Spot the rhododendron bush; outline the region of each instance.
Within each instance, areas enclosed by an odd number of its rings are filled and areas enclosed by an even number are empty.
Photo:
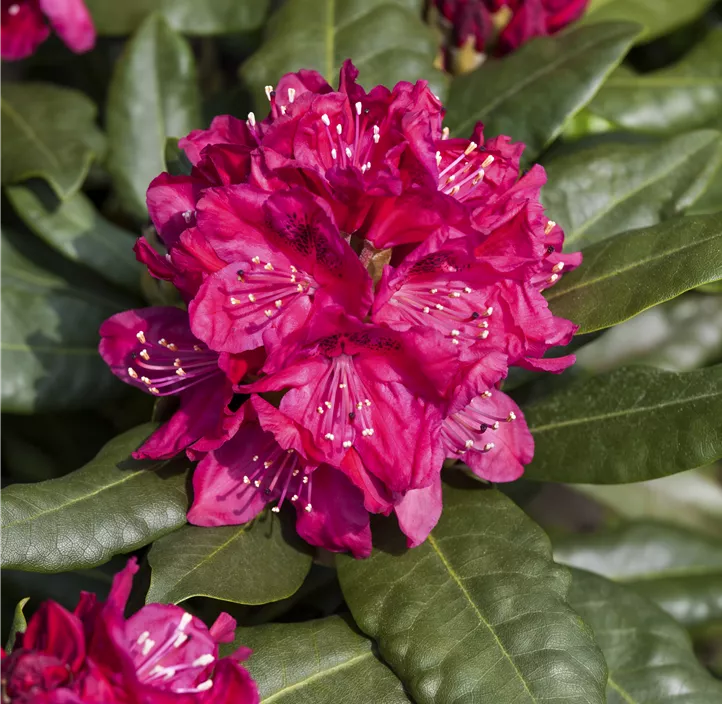
[[[599,0],[307,0],[117,4],[92,0],[19,0],[2,4],[3,110],[2,396],[4,405],[2,519],[3,613],[2,701],[27,703],[486,702],[613,702],[722,701],[719,629],[722,619],[722,488],[716,463],[722,456],[722,167],[721,16],[710,2],[639,4]]]

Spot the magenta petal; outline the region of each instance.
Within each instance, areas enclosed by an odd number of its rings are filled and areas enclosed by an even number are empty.
[[[47,601],[42,603],[38,610],[28,622],[27,628],[23,636],[23,649],[39,651],[55,657],[63,663],[72,673],[77,673],[84,661],[86,653],[83,627],[79,619],[54,601]]]
[[[350,551],[356,558],[369,557],[372,548],[369,515],[364,506],[362,492],[351,484],[342,472],[327,465],[321,465],[312,473],[313,487],[312,510],[308,512],[299,506],[296,528],[300,536],[309,543],[336,552]]]
[[[128,561],[125,568],[116,574],[113,580],[111,589],[106,603],[118,610],[121,615],[124,612],[131,592],[134,575],[138,572],[139,568],[135,557],[131,557]]]
[[[94,47],[96,35],[91,16],[82,0],[39,0],[41,9],[48,18],[54,30],[67,46],[75,53],[85,53]]]
[[[149,213],[159,235],[167,247],[175,246],[181,233],[195,223],[195,211],[204,183],[190,176],[173,176],[163,172],[153,180],[147,190],[146,199]]]
[[[256,145],[256,140],[250,132],[246,123],[230,115],[218,115],[212,121],[208,130],[201,129],[192,131],[189,135],[179,140],[178,144],[179,148],[184,150],[188,158],[194,166],[200,162],[203,150],[206,146],[224,144],[239,145],[254,149]]]
[[[260,699],[256,685],[248,672],[231,657],[226,657],[217,662],[213,675],[213,687],[199,695],[197,700],[198,704],[259,704]]]
[[[411,490],[404,495],[400,502],[395,505],[395,510],[400,528],[407,537],[407,544],[409,548],[416,547],[425,541],[431,531],[439,520],[442,510],[442,491],[440,478],[438,475],[430,486],[420,489]]]
[[[48,38],[50,31],[37,5],[31,2],[18,2],[12,6],[17,9],[12,14],[4,1],[2,8],[2,19],[0,43],[1,56],[3,60],[20,60],[32,55],[40,44]]]
[[[259,453],[268,442],[266,435],[257,424],[250,423],[241,427],[234,437],[229,440],[217,450],[209,453],[198,465],[193,476],[194,499],[188,514],[188,521],[194,525],[207,526],[219,526],[243,524],[255,517],[267,503],[268,498],[250,483],[244,483],[244,476],[253,476],[257,465],[253,458]]]
[[[515,480],[523,474],[524,467],[533,458],[534,442],[520,409],[508,396],[494,389],[476,397],[462,410],[451,414],[444,422],[442,434],[448,457],[459,458],[468,465],[477,476],[492,482],[507,482]]]
[[[235,630],[237,623],[228,613],[222,612],[210,628],[210,634],[216,643],[227,643],[232,642],[235,636]]]

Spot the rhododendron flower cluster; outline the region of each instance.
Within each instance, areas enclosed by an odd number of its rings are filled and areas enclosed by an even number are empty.
[[[519,178],[520,145],[503,136],[487,139],[480,124],[470,139],[452,138],[442,126],[443,107],[424,82],[365,90],[356,82],[357,70],[346,61],[336,91],[312,70],[289,74],[267,90],[271,113],[264,119],[217,116],[209,129],[193,132],[179,142],[193,166],[189,175],[160,174],[148,187],[148,208],[165,253],[140,238],[135,252],[154,276],[174,283],[188,308],[151,308],[120,313],[102,325],[100,352],[117,377],[156,396],[177,396],[177,411],[135,452],[138,458],[167,458],[183,451],[197,461],[189,521],[204,527],[251,521],[268,503],[275,512],[288,503],[296,508],[298,533],[311,544],[364,557],[371,551],[369,513],[395,514],[410,546],[423,542],[441,513],[440,471],[445,458],[461,459],[480,478],[495,482],[515,480],[533,456],[533,442],[518,406],[498,389],[510,366],[559,372],[573,362],[573,356],[545,358],[549,348],[570,342],[575,325],[552,315],[541,292],[581,259],[561,252],[563,231],[545,216],[538,196],[546,176],[538,165]]]
[[[503,56],[515,50],[532,38],[554,34],[581,17],[590,0],[431,0],[433,4],[450,24],[454,45],[458,47],[470,45],[478,52]]]
[[[133,557],[124,570],[115,577],[107,602],[101,604],[92,593],[82,593],[78,605],[72,613],[53,601],[44,602],[28,622],[25,632],[17,636],[11,653],[2,658],[2,701],[24,704],[257,704],[259,699],[255,683],[240,664],[251,652],[241,647],[233,655],[218,659],[219,644],[233,641],[236,622],[224,612],[209,629],[201,620],[175,605],[148,604],[126,620],[124,613],[137,565]]]
[[[83,53],[93,48],[96,36],[91,16],[82,0],[1,0],[0,17],[1,39],[1,54],[3,60],[19,60],[32,55],[36,50],[49,36],[51,27],[68,47],[74,52]]]

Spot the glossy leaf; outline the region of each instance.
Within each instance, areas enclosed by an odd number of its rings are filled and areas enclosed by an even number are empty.
[[[399,704],[411,701],[393,672],[376,657],[372,642],[360,634],[342,617],[332,616],[328,618],[300,623],[275,623],[252,628],[239,628],[235,644],[222,648],[228,653],[241,646],[250,647],[254,652],[246,665],[258,686],[262,704],[266,702],[281,704],[349,704],[353,702],[366,702],[376,704]]]
[[[485,124],[485,133],[491,136],[500,134],[511,135],[515,141],[526,143],[525,159],[532,161],[561,132],[566,122],[592,98],[606,77],[623,58],[640,29],[637,25],[617,22],[574,29],[558,36],[535,39],[502,61],[487,61],[476,71],[456,78],[452,83],[447,106],[446,124],[456,136],[469,136],[478,120]]]
[[[149,553],[148,559],[152,569],[151,582],[147,597],[147,602],[178,603],[195,596],[203,596],[243,604],[263,604],[287,598],[298,590],[311,566],[310,552],[291,527],[284,524],[275,513],[268,512],[253,521],[244,525],[213,528],[188,526],[156,542]]]
[[[168,461],[140,462],[130,459],[130,455],[155,428],[148,424],[130,430],[109,442],[89,464],[63,477],[33,484],[16,484],[3,489],[2,514],[2,568],[41,572],[59,572],[102,564],[117,554],[130,552],[184,525],[187,505],[184,477],[189,463],[183,458]]]
[[[535,457],[527,472],[528,479],[576,483],[613,484],[643,481],[702,466],[722,457],[722,364],[710,368],[684,373],[674,373],[646,367],[628,367],[567,385],[561,390],[524,409],[526,419],[535,441]]]
[[[184,34],[197,35],[215,35],[247,31],[258,28],[264,19],[268,6],[268,0],[173,0],[125,0],[121,2],[109,2],[105,0],[85,0],[90,11],[99,34],[116,36],[133,33],[148,15],[154,12],[159,13],[173,29]]]
[[[417,703],[463,701],[536,703],[544,700],[586,703],[604,702],[605,665],[586,627],[565,602],[570,576],[552,561],[549,541],[541,529],[504,495],[494,490],[445,487],[443,515],[425,543],[412,550],[403,550],[389,532],[369,559],[356,561],[344,555],[337,558],[341,587],[357,624],[378,643],[381,657],[390,664]]]
[[[579,335],[610,327],[626,320],[651,307],[671,299],[691,289],[722,278],[722,214],[692,216],[670,220],[648,228],[622,233],[584,249],[584,265],[566,276],[546,294],[551,310],[557,315],[572,320],[579,325]]]
[[[635,21],[645,28],[637,40],[646,42],[658,36],[668,33],[676,28],[693,21],[699,17],[713,4],[714,0],[652,0],[591,0],[584,22],[591,23],[614,20]]]
[[[685,472],[649,481],[623,485],[575,485],[574,490],[580,492],[612,510],[619,516],[631,520],[660,520],[703,533],[717,539],[722,535],[722,484],[715,474],[715,467],[709,467]]]
[[[268,109],[268,101],[264,92],[264,85],[275,85],[283,74],[303,68],[318,70],[332,86],[337,84],[339,70],[344,60],[351,58],[360,72],[359,80],[368,89],[379,84],[391,87],[400,80],[428,79],[439,94],[444,86],[444,77],[432,67],[438,48],[435,34],[421,19],[421,3],[417,0],[288,0],[276,13],[268,24],[263,45],[242,67],[241,76],[251,87],[258,110],[264,116]]]
[[[688,293],[678,298],[648,310],[636,317],[604,332],[600,337],[577,352],[577,368],[582,367],[596,373],[613,369],[625,364],[640,363],[673,371],[688,371],[712,364],[722,358],[722,297]]]
[[[682,627],[655,605],[630,589],[613,583],[601,577],[573,569],[573,580],[569,603],[592,628],[606,659],[609,670],[607,697],[608,704],[718,704],[722,699],[722,682],[716,681],[696,659],[688,636]]]
[[[190,47],[185,39],[172,30],[160,15],[151,15],[126,45],[124,54],[116,64],[109,90],[107,119],[109,143],[108,167],[121,203],[129,212],[141,219],[147,218],[145,195],[150,181],[165,169],[166,137],[181,137],[200,125],[200,102],[196,79],[195,61]]]
[[[545,163],[549,180],[543,190],[543,200],[551,215],[565,230],[565,247],[569,252],[601,241],[621,232],[653,225],[681,213],[699,198],[722,163],[722,135],[715,131],[707,130],[685,134],[660,143],[631,144],[627,142],[606,142],[595,147],[576,151]]]
[[[714,620],[722,620],[722,546],[719,541],[673,526],[660,523],[633,523],[614,530],[590,535],[570,535],[554,543],[555,560],[564,564],[598,574],[617,582],[624,583],[655,603],[686,626],[698,626]]]
[[[23,186],[5,188],[8,199],[25,223],[34,233],[69,259],[92,269],[109,281],[135,292],[139,291],[142,267],[136,260],[133,250],[134,238],[132,234],[104,219],[96,210],[92,203],[83,193],[79,192],[64,201],[51,203],[39,189]]]
[[[5,412],[26,413],[88,407],[118,395],[123,389],[97,353],[99,325],[109,316],[128,306],[124,298],[107,298],[103,293],[71,284],[66,280],[34,264],[19,252],[4,233],[2,243],[2,408]]]
[[[15,609],[12,622],[10,628],[5,650],[8,653],[12,652],[15,642],[16,636],[25,632],[27,626],[27,622],[23,610],[30,598],[26,597],[19,601]]]
[[[688,211],[693,214],[703,214],[718,213],[722,211],[722,168],[719,168],[711,180],[706,190]]]
[[[713,124],[718,121],[722,108],[722,29],[712,29],[704,40],[695,46],[683,59],[673,66],[644,74],[638,74],[623,66],[613,73],[589,105],[591,112],[627,130],[659,134],[671,134]]]
[[[2,146],[2,184],[11,184],[38,177],[47,181],[60,198],[66,198],[78,190],[84,181],[93,160],[105,153],[104,137],[95,124],[97,110],[93,102],[80,92],[63,87],[42,83],[4,83],[1,100],[3,133]]]

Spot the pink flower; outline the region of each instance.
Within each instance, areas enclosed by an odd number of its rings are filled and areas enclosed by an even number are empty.
[[[2,0],[1,10],[1,36],[2,58],[6,60],[19,60],[32,55],[40,44],[48,38],[50,30],[46,23],[46,18],[58,35],[69,48],[76,53],[83,53],[92,49],[95,43],[95,31],[90,14],[82,0]]]
[[[493,22],[490,11],[485,0],[433,0],[432,4],[436,6],[441,14],[451,25],[454,46],[462,47],[471,41],[477,52],[484,52],[486,46],[493,35]]]
[[[238,664],[251,653],[243,647],[230,657],[218,659],[218,644],[233,641],[235,621],[224,612],[209,629],[202,621],[174,605],[149,604],[126,620],[124,614],[134,573],[138,570],[134,557],[114,579],[106,604],[97,603],[94,595],[83,593],[73,614],[52,600],[45,602],[29,621],[26,632],[17,636],[13,652],[2,661],[3,694],[18,704],[52,703],[57,704],[122,704],[141,701],[150,704],[256,704],[259,700],[256,687],[245,669]]]
[[[272,509],[276,513],[286,501],[297,508],[297,531],[308,543],[334,551],[350,551],[357,557],[367,557],[371,550],[371,537],[368,513],[364,506],[363,495],[341,471],[322,462],[309,431],[258,396],[253,396],[241,410],[243,421],[234,436],[200,462],[194,474],[194,501],[187,518],[195,525],[210,526],[242,524],[252,519],[270,502],[277,503]]]
[[[505,0],[504,4],[508,6],[512,13],[512,18],[501,33],[496,51],[497,55],[503,55],[508,54],[535,37],[554,34],[581,17],[586,9],[590,0]],[[499,0],[492,0],[499,6]]]
[[[100,329],[101,340],[99,352],[113,373],[123,381],[156,396],[178,395],[179,409],[133,454],[137,459],[146,458],[164,459],[172,457],[201,439],[224,438],[226,433],[227,408],[233,396],[233,383],[240,381],[247,371],[250,359],[216,353],[191,334],[187,312],[168,306],[127,311],[117,314],[105,321]]]
[[[350,478],[363,490],[367,490],[366,472],[373,476],[392,492],[402,492],[430,485],[439,470],[443,454],[439,440],[442,403],[440,389],[445,388],[454,372],[454,359],[439,343],[437,335],[431,331],[402,334],[387,328],[363,323],[345,314],[342,309],[329,307],[313,319],[296,335],[281,339],[273,346],[263,370],[267,375],[247,386],[248,390],[258,392],[286,390],[279,409],[309,431],[317,451],[333,466],[346,468],[349,455],[357,456],[363,468],[361,473],[349,472]]]
[[[358,257],[339,232],[330,209],[324,201],[301,189],[295,188],[270,194],[247,185],[208,190],[198,206],[198,229],[227,265],[206,279],[189,307],[193,333],[215,350],[241,352],[263,346],[263,336],[272,330],[276,336],[283,337],[300,328],[310,314],[329,305],[341,305],[350,314],[363,318],[370,306],[372,281]]]

